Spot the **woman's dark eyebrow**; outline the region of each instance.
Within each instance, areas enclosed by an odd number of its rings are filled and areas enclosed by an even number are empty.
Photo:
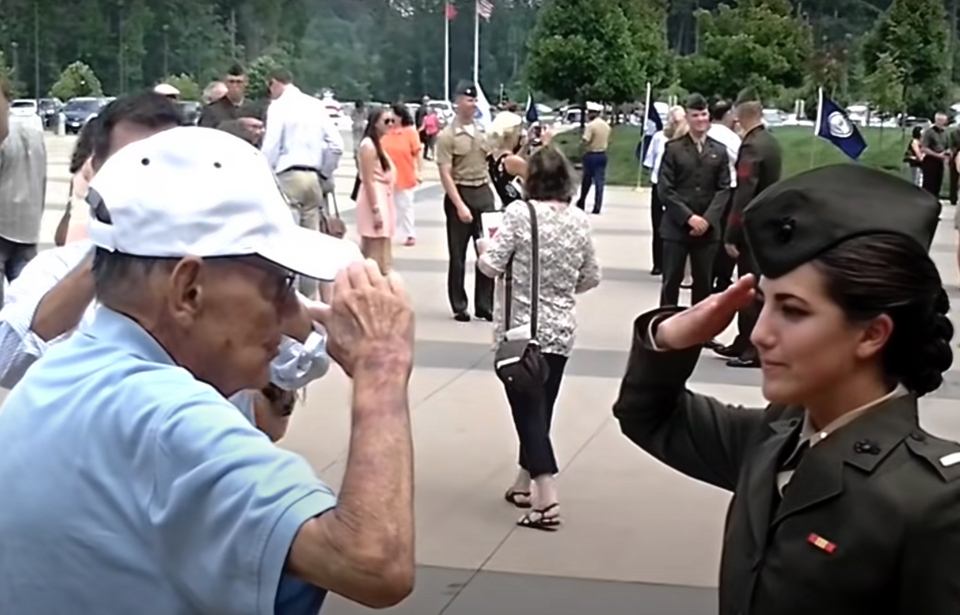
[[[779,302],[784,302],[790,300],[794,300],[802,303],[806,305],[808,302],[802,298],[793,294],[780,292],[774,295],[774,299]]]

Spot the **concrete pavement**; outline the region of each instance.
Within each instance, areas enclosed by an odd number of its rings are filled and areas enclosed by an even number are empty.
[[[401,605],[385,612],[400,615],[459,615],[592,612],[614,615],[706,615],[716,613],[715,593],[723,520],[729,494],[685,478],[659,464],[622,437],[610,413],[625,363],[633,317],[657,304],[660,281],[650,276],[650,225],[647,193],[609,188],[603,214],[592,217],[594,237],[605,277],[599,288],[580,298],[578,346],[568,366],[556,413],[554,440],[562,470],[559,483],[565,526],[554,535],[515,527],[519,513],[501,499],[515,472],[516,439],[503,391],[491,368],[491,326],[485,322],[457,323],[452,320],[445,293],[446,248],[439,186],[431,183],[419,191],[416,203],[418,242],[414,248],[395,247],[395,265],[403,277],[417,314],[416,368],[411,381],[410,402],[415,438],[418,582],[414,594]],[[349,430],[350,381],[337,369],[309,389],[306,401],[295,413],[284,446],[303,455],[330,484],[338,488],[343,475]],[[757,371],[730,369],[705,352],[690,387],[732,403],[762,407]],[[922,402],[922,423],[939,435],[960,439],[960,375],[954,367],[942,389]],[[932,252],[950,288],[953,300],[958,300],[952,211],[947,211]],[[328,599],[323,615],[355,615],[369,611],[335,596]],[[65,203],[65,187],[57,171],[63,164],[54,153],[51,165],[51,203]],[[352,169],[338,174],[340,194],[352,188]],[[349,199],[339,199],[354,238]],[[44,241],[52,237],[52,228],[45,222]],[[50,149],[62,152],[63,142]]]

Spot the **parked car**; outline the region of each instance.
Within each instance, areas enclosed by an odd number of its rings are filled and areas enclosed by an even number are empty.
[[[197,125],[202,111],[202,104],[195,101],[178,101],[178,105],[186,125]]]
[[[107,104],[105,99],[97,97],[78,97],[70,100],[64,106],[62,111],[65,117],[65,129],[68,134],[78,134],[90,119],[97,116],[104,106]]]
[[[42,98],[39,102],[39,107],[38,112],[46,128],[51,128],[56,127],[58,116],[63,107],[63,103],[57,98]]]
[[[38,108],[37,101],[33,99],[16,99],[10,102],[9,107],[10,115],[15,116],[25,116],[38,115]]]

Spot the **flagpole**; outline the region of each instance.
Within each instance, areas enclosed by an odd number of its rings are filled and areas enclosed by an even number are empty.
[[[450,101],[450,20],[450,3],[446,2],[444,8],[444,23],[445,25],[444,32],[444,102]]]
[[[651,103],[651,98],[652,94],[651,89],[651,83],[647,81],[644,108],[644,112],[641,127],[641,146],[640,150],[641,154],[638,160],[638,171],[636,189],[635,191],[641,191],[642,187],[643,153],[642,143],[646,136],[646,129],[650,111],[649,107]]]
[[[474,55],[473,76],[474,84],[479,88],[479,45],[480,19],[479,0],[475,0],[475,6],[474,15],[475,19],[474,38]]]
[[[817,115],[813,135],[813,140],[811,145],[810,162],[809,168],[812,169],[815,164],[817,147],[819,143],[818,138],[820,132],[822,119],[823,95],[823,89],[821,86],[818,90],[818,98]]]

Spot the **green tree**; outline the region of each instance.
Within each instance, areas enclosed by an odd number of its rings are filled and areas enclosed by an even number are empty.
[[[904,107],[904,101],[903,72],[891,55],[884,53],[879,56],[874,71],[866,76],[863,81],[863,91],[872,109],[884,117],[891,117],[902,111]],[[880,137],[880,145],[882,146],[884,135],[883,123],[881,124]]]
[[[50,89],[50,95],[64,101],[74,97],[87,96],[102,96],[103,92],[100,80],[90,67],[84,63],[78,61],[67,66],[61,73],[59,78]]]
[[[734,6],[721,5],[714,12],[702,10],[697,13],[697,22],[700,32],[700,46],[698,54],[681,58],[678,66],[681,82],[688,90],[734,99],[740,89],[752,85],[763,98],[775,97],[781,87],[797,87],[802,86],[812,48],[811,28],[805,20],[797,16],[789,0],[742,0]]]
[[[666,30],[667,9],[665,0],[618,0],[618,4],[628,20],[634,48],[638,53],[642,76],[645,82],[649,81],[653,88],[668,86],[674,79],[673,70],[673,58],[668,48]]]
[[[291,68],[291,56],[288,50],[282,46],[268,49],[266,53],[253,61],[247,71],[249,84],[246,93],[248,98],[263,102],[268,96],[267,87],[270,73],[277,68]]]
[[[180,91],[180,99],[188,101],[199,101],[202,96],[202,90],[198,83],[189,75],[184,74],[173,75],[161,80],[161,83],[166,83],[172,85]]]
[[[2,49],[0,49],[0,79],[5,81],[12,86],[13,84],[12,76],[10,68],[6,61],[4,54]],[[14,92],[14,97],[18,94]]]
[[[879,56],[873,71],[865,77],[863,85],[863,92],[872,109],[887,117],[892,116],[902,111],[904,102],[903,89],[904,73],[890,54],[884,53]]]
[[[905,106],[908,113],[929,118],[948,103],[948,42],[947,19],[942,2],[938,0],[894,0],[889,8],[877,21],[873,29],[864,41],[862,51],[865,68],[868,74],[876,72],[884,53],[902,69]]]
[[[526,71],[529,85],[555,98],[576,102],[582,106],[588,101],[619,103],[635,100],[643,88],[645,79],[641,57],[635,45],[630,24],[616,0],[555,0],[541,8],[531,39]]]

